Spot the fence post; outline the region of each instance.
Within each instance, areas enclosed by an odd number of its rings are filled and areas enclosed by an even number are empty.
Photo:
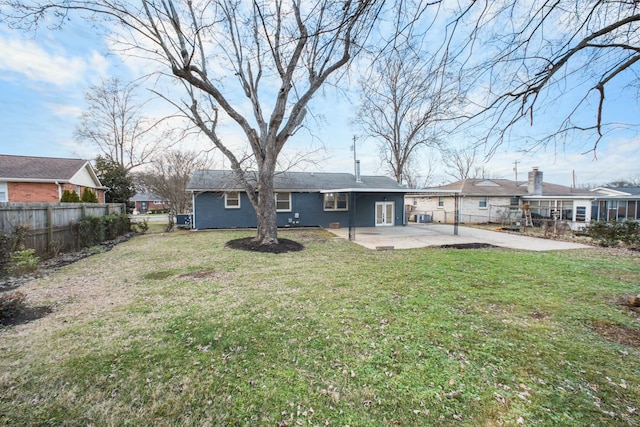
[[[52,247],[53,247],[53,208],[50,204],[47,208],[46,218],[47,236],[46,245],[47,243],[46,250],[48,252],[50,252]]]

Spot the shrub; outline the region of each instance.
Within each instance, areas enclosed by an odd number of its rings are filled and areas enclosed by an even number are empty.
[[[65,190],[64,191],[60,201],[62,203],[77,203],[81,202],[81,200],[77,193],[75,191]]]
[[[618,245],[621,237],[623,226],[621,222],[615,222],[597,221],[590,224],[588,228],[588,234],[593,240],[595,242],[604,247],[614,247]]]
[[[17,250],[24,248],[24,240],[28,232],[28,226],[16,226],[11,233],[0,232],[0,273],[4,273],[8,271],[11,261],[12,254]]]
[[[106,240],[113,240],[119,236],[124,234],[131,230],[131,224],[129,218],[125,215],[119,215],[111,214],[103,217],[105,229],[105,236]]]
[[[85,203],[98,203],[98,199],[96,194],[90,189],[89,188],[85,188],[82,194],[81,201]]]
[[[79,223],[79,245],[82,247],[97,245],[106,239],[104,239],[105,234],[103,221],[101,217],[91,216],[84,216]]]
[[[131,230],[137,233],[145,233],[149,228],[148,220],[144,219],[146,220],[136,222],[131,224]]]
[[[77,224],[77,243],[79,247],[87,247],[97,245],[106,240],[113,240],[119,236],[131,231],[131,224],[129,218],[125,215],[119,215],[112,214],[102,217],[90,216],[86,216]]]
[[[640,247],[640,222],[636,221],[624,221],[622,227],[620,234],[620,240],[627,245],[634,247]]]
[[[15,248],[16,241],[15,236],[10,233],[0,232],[0,266],[3,270],[10,260],[11,254]]]
[[[27,297],[23,293],[16,291],[16,292],[0,294],[0,321],[8,320],[16,317],[25,311],[26,307],[25,298]]]
[[[8,271],[11,276],[20,276],[37,271],[39,259],[35,254],[35,249],[24,249],[13,251],[10,256]]]

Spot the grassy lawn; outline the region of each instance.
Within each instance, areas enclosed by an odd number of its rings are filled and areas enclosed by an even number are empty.
[[[226,241],[252,234],[240,231],[149,233],[22,286],[32,306],[50,305],[54,312],[36,321],[0,330],[0,423],[7,425],[255,425],[278,426],[317,425],[345,426],[454,425],[640,425],[640,317],[619,301],[625,296],[640,293],[640,257],[609,255],[599,249],[548,253],[537,253],[498,249],[468,250],[421,249],[401,251],[370,251],[321,231],[283,231],[280,235],[305,244],[305,251],[279,255],[250,253],[223,248]]]

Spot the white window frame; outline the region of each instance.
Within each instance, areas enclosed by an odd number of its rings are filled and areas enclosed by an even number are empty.
[[[488,197],[486,196],[480,196],[478,202],[478,208],[481,209],[487,209],[488,207]]]
[[[0,182],[0,202],[8,202],[8,186],[6,182]]]
[[[438,196],[438,208],[444,208],[444,196]]]
[[[325,193],[323,200],[323,211],[348,211],[349,207],[349,200],[348,193]],[[338,196],[344,195],[346,204],[344,208],[338,208]],[[327,207],[327,197],[333,197],[333,207]]]
[[[292,208],[292,203],[291,192],[275,192],[274,195],[276,207],[276,211],[279,212],[291,212]],[[278,209],[278,196],[281,195],[287,195],[288,197],[288,208],[284,209]],[[281,200],[282,203],[285,200]]]
[[[229,191],[231,192],[226,192],[224,193],[225,203],[225,209],[240,209],[241,207],[241,199],[240,192],[238,191]],[[237,205],[233,204],[229,204],[229,200],[235,200],[237,199]],[[230,193],[231,194],[236,194],[237,198],[229,198]]]

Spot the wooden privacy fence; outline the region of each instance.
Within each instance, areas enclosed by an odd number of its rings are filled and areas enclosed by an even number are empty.
[[[0,203],[0,231],[11,234],[17,227],[26,227],[28,231],[24,240],[25,247],[35,249],[38,256],[72,249],[76,249],[78,238],[76,225],[84,216],[91,216],[100,217],[112,214],[119,215],[126,212],[124,204],[76,203]]]

